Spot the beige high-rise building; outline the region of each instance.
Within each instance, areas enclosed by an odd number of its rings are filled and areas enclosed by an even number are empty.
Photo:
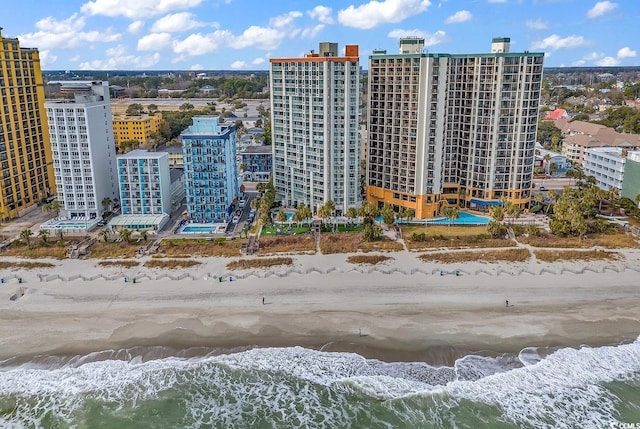
[[[0,115],[0,165],[2,169],[0,205],[0,220],[19,216],[22,211],[55,193],[51,152],[44,105],[44,89],[38,49],[20,48],[18,39],[2,37],[0,27],[0,95],[2,99]]]
[[[427,218],[437,216],[444,201],[462,208],[483,211],[505,199],[524,207],[530,203],[540,94],[543,68],[543,53],[510,53],[508,38],[493,39],[492,54],[450,54],[424,53],[419,39],[412,38],[401,44],[401,54],[388,54],[384,51],[374,51],[369,60],[369,134],[367,158],[367,200],[380,206],[385,203],[415,210],[415,218]]]
[[[344,214],[349,207],[359,207],[360,199],[358,119],[359,113],[359,62],[358,45],[346,45],[344,56],[339,55],[337,43],[320,43],[318,54],[313,51],[302,58],[282,58],[270,60],[270,77],[272,124],[273,174],[275,188],[285,205],[294,206],[303,203],[315,211],[328,200],[335,202],[336,214]]]

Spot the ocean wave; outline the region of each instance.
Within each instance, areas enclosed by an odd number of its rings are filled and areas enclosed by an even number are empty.
[[[55,418],[72,426],[86,411],[86,403],[99,403],[116,414],[124,410],[134,410],[146,402],[160,400],[174,388],[180,392],[180,405],[188,419],[180,422],[180,427],[250,427],[255,425],[280,426],[284,416],[295,424],[288,427],[347,426],[364,411],[350,406],[349,398],[361,398],[365,404],[371,401],[390,401],[390,407],[415,422],[447,420],[441,413],[459,406],[464,401],[491,406],[499,410],[504,420],[530,427],[604,427],[616,417],[616,400],[603,385],[609,382],[623,380],[640,373],[640,342],[629,344],[596,348],[560,349],[546,356],[545,350],[526,349],[518,355],[492,357],[469,355],[458,359],[452,367],[436,367],[420,362],[388,363],[365,358],[355,353],[321,352],[300,347],[282,348],[258,348],[230,354],[208,353],[200,357],[185,352],[181,356],[153,358],[167,354],[167,350],[130,349],[105,351],[69,358],[40,357],[21,364],[5,362],[0,379],[0,427],[41,427],[44,419]],[[425,410],[406,410],[406,401],[411,400],[430,401]],[[370,427],[386,427],[382,420]]]

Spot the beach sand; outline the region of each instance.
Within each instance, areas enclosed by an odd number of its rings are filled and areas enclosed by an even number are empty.
[[[353,351],[368,357],[390,361],[417,360],[444,364],[467,352],[516,352],[527,346],[595,346],[636,339],[640,333],[640,274],[628,268],[638,266],[638,254],[630,252],[623,263],[541,264],[535,262],[502,265],[475,263],[447,266],[423,264],[410,252],[396,252],[384,269],[396,268],[407,273],[347,272],[354,267],[345,262],[347,255],[295,256],[295,267],[301,271],[316,267],[325,273],[283,274],[287,268],[276,268],[273,272],[257,271],[253,277],[218,280],[230,258],[201,259],[205,263],[197,269],[160,271],[143,268],[121,269],[96,267],[97,260],[57,260],[55,269],[3,272],[7,282],[0,285],[0,359],[48,354],[69,355],[139,346],[167,346],[177,349],[201,347],[223,351],[256,346],[301,346],[329,351]],[[604,266],[613,266],[617,271],[558,274],[563,266],[576,270],[585,265],[603,271]],[[101,273],[119,277],[113,280],[63,280],[76,275],[90,276]],[[185,272],[197,277],[178,280],[156,277],[168,272],[175,275]],[[486,274],[438,275],[439,268],[453,274],[458,268],[470,273],[485,269]],[[9,299],[19,286],[25,287],[25,296],[13,302]],[[43,280],[38,275],[61,276],[65,279]],[[534,274],[516,274],[523,269],[534,270]],[[415,266],[426,272],[409,274]],[[10,276],[22,276],[23,284]],[[327,274],[329,266],[337,270]],[[539,273],[545,267],[552,272]]]

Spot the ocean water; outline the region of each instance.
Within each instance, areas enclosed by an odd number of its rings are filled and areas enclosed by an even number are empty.
[[[297,347],[285,348],[258,348],[222,354],[202,349],[192,349],[166,357],[167,351],[160,348],[143,348],[101,352],[72,357],[39,356],[29,361],[10,359],[0,363],[0,428],[411,428],[608,428],[620,423],[640,423],[640,341],[616,346],[548,349],[530,347],[515,355],[484,356],[465,355],[450,366],[433,366],[420,362],[387,363],[351,353],[324,352]]]

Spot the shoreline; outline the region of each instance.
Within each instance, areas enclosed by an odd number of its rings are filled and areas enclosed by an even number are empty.
[[[296,267],[302,269],[315,265],[340,268],[343,272],[256,276],[222,282],[208,276],[213,272],[222,272],[229,259],[212,257],[197,269],[170,271],[174,274],[187,273],[197,279],[172,280],[161,276],[169,270],[111,269],[95,267],[96,260],[74,260],[56,261],[56,268],[19,272],[24,278],[25,296],[13,302],[8,299],[19,285],[15,279],[0,286],[0,360],[16,358],[21,360],[38,355],[80,355],[110,349],[162,346],[178,350],[197,348],[233,350],[255,347],[279,347],[300,346],[317,350],[355,352],[365,357],[386,361],[422,361],[436,365],[450,364],[458,357],[472,353],[517,353],[525,347],[576,347],[584,344],[595,347],[636,340],[640,332],[640,286],[637,282],[637,272],[607,270],[604,263],[590,263],[590,267],[602,268],[599,273],[522,275],[435,275],[370,272],[348,272],[352,266],[344,262],[345,256],[296,256]],[[95,275],[99,273],[142,278],[138,283],[99,279],[42,281],[38,275]],[[530,264],[494,264],[468,263],[448,266],[449,270],[531,270]],[[413,254],[392,254],[397,260],[385,269],[397,268],[407,272],[417,265]],[[422,263],[419,267],[427,271],[437,270],[439,266]],[[632,264],[637,255],[634,251],[626,264]],[[557,269],[551,263],[535,267]]]

